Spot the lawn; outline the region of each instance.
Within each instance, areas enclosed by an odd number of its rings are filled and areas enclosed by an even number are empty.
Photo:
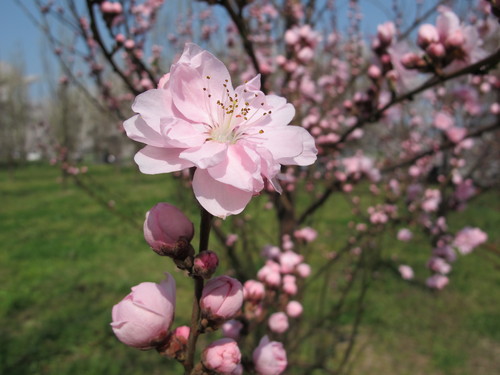
[[[159,356],[153,351],[143,352],[129,348],[117,341],[109,327],[111,307],[127,294],[130,287],[144,281],[160,281],[164,271],[171,272],[177,280],[178,288],[176,325],[187,323],[191,301],[190,283],[168,260],[155,255],[143,240],[141,227],[144,214],[157,201],[170,201],[189,213],[198,226],[190,189],[179,189],[179,182],[166,175],[143,176],[134,167],[92,166],[85,181],[91,181],[96,188],[92,198],[69,180],[64,183],[58,170],[42,164],[18,168],[13,174],[0,169],[0,193],[2,197],[0,212],[0,335],[0,374],[112,375],[181,373],[180,366]],[[352,374],[425,375],[492,375],[500,372],[500,231],[500,199],[498,193],[491,192],[472,203],[467,210],[453,216],[450,221],[450,227],[478,226],[488,233],[490,239],[487,245],[455,263],[449,287],[441,292],[432,292],[415,283],[404,282],[388,267],[381,267],[375,273],[363,306],[363,318],[349,366]],[[313,269],[318,269],[324,260],[323,255],[340,244],[350,215],[342,199],[335,198],[320,210],[313,223],[323,236],[309,252]],[[382,240],[383,252],[388,260],[414,265],[418,280],[425,280],[427,272],[423,266],[430,250],[423,244],[400,244],[388,238]],[[272,228],[270,214],[262,211],[262,197],[253,201],[246,214],[258,218],[262,228]],[[317,297],[323,285],[319,278],[308,290],[305,299],[306,312],[317,308]],[[348,331],[355,317],[348,309],[339,320]],[[273,237],[261,233],[255,240],[255,252]],[[330,280],[327,287],[336,294],[334,285],[343,283]],[[217,251],[217,241],[212,237],[212,248]],[[233,225],[228,220],[223,226]]]

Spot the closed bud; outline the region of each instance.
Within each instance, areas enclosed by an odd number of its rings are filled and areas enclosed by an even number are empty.
[[[120,302],[113,307],[112,312],[112,321],[111,326],[117,338],[125,344],[140,349],[149,349],[163,344],[167,338],[169,329],[173,320],[175,308],[175,281],[171,275],[166,274],[167,278],[159,284],[148,282],[142,283],[132,288],[132,292],[128,295]]]
[[[271,314],[268,321],[268,325],[271,331],[275,332],[276,333],[284,333],[289,328],[289,324],[287,315],[283,312],[278,312]]]
[[[391,44],[394,37],[396,33],[396,29],[394,23],[392,22],[387,22],[385,23],[377,26],[377,37],[380,42],[381,45],[387,46]]]
[[[194,258],[193,273],[194,275],[202,277],[204,279],[210,279],[213,274],[216,270],[219,263],[218,257],[216,253],[210,250],[206,250],[201,252]]]
[[[243,288],[244,295],[244,299],[253,303],[258,303],[264,299],[265,293],[265,288],[264,284],[258,281],[254,280],[247,280],[244,284]]]
[[[438,31],[434,25],[429,24],[425,24],[421,26],[420,27],[418,32],[417,43],[422,49],[426,49],[430,44],[439,42],[439,35]]]
[[[178,260],[183,260],[190,255],[193,255],[194,251],[190,243],[194,235],[194,227],[192,222],[176,207],[167,203],[158,203],[146,213],[146,218],[144,224],[144,235],[145,239],[154,251],[160,255],[169,256]]]
[[[371,65],[368,70],[368,75],[370,78],[374,80],[378,80],[381,76],[382,73],[379,67],[375,65]]]
[[[215,321],[227,320],[236,315],[240,310],[243,303],[243,288],[240,282],[233,278],[226,276],[219,276],[207,282],[203,290],[200,301],[200,305],[203,315],[210,320]]]
[[[228,338],[224,338],[215,341],[206,348],[205,349],[202,354],[202,362],[205,367],[220,374],[228,375],[241,373],[241,368],[240,364],[241,360],[241,353],[235,340]]]
[[[286,309],[286,311],[287,315],[293,318],[297,318],[298,317],[302,314],[303,310],[303,306],[297,301],[291,301],[287,304]]]
[[[409,53],[404,54],[401,58],[401,63],[405,69],[416,69],[421,67],[426,64],[424,60],[419,56],[417,54],[409,52],[411,53]]]
[[[160,354],[170,358],[173,358],[182,361],[186,358],[185,357],[190,330],[190,327],[186,326],[180,326],[175,329],[169,336],[168,342],[162,347],[158,348]]]
[[[261,340],[258,347],[254,351],[252,357],[257,374],[262,375],[278,375],[284,372],[287,366],[287,359],[286,352],[282,344],[279,342],[269,340],[268,336],[264,336]]]
[[[465,38],[463,34],[462,30],[458,29],[453,32],[446,38],[445,45],[448,48],[462,48],[465,42]]]
[[[429,45],[426,50],[427,53],[432,59],[437,60],[444,58],[446,55],[446,51],[444,47],[441,43],[434,43],[430,45]]]

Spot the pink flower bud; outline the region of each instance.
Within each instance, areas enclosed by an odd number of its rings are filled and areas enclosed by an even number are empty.
[[[216,341],[209,345],[202,353],[202,363],[206,368],[222,374],[231,374],[238,369],[241,359],[241,353],[235,340],[228,338],[224,338]]]
[[[224,337],[231,338],[231,339],[238,340],[240,336],[241,331],[243,327],[243,323],[238,320],[233,319],[226,321],[222,326],[222,333]]]
[[[295,318],[299,317],[302,314],[303,310],[303,306],[297,301],[291,301],[287,304],[286,308],[286,312],[290,317]]]
[[[194,235],[194,228],[193,224],[179,209],[172,205],[167,203],[158,203],[146,213],[146,218],[144,224],[144,237],[153,250],[161,255],[166,255],[181,259],[184,259],[192,249],[189,244]]]
[[[128,295],[120,302],[113,307],[112,312],[112,321],[111,326],[117,338],[125,344],[140,349],[148,349],[160,344],[166,339],[168,332],[173,320],[175,308],[175,281],[172,276],[167,273],[167,278],[159,284],[149,282],[145,282],[133,287],[132,292]]]
[[[205,279],[210,279],[210,278],[216,270],[219,263],[218,257],[216,253],[209,250],[200,252],[195,258],[194,261],[193,274],[201,277]]]
[[[446,134],[450,141],[454,143],[458,143],[463,140],[466,136],[468,131],[464,128],[454,127],[451,128],[446,130]]]
[[[304,63],[309,63],[307,62],[311,61],[314,56],[314,51],[309,47],[304,47],[298,52],[297,57],[300,61]]]
[[[114,9],[113,3],[112,3],[109,1],[105,1],[101,3],[100,8],[103,13],[111,13],[115,10]]]
[[[180,326],[175,329],[170,335],[168,341],[165,346],[158,348],[158,351],[163,355],[170,358],[181,359],[185,354],[187,347],[188,340],[190,331],[190,327],[186,326]]]
[[[265,286],[261,282],[254,280],[248,280],[244,283],[243,288],[244,298],[246,301],[250,301],[256,303],[257,303],[263,299],[265,295]]]
[[[134,40],[130,39],[127,39],[124,43],[125,48],[128,49],[133,49],[135,45],[135,44]]]
[[[203,314],[212,320],[229,319],[238,313],[241,308],[243,301],[243,288],[240,282],[233,278],[226,276],[219,276],[207,282],[204,288],[200,302],[200,306]]]
[[[117,2],[116,2],[112,4],[113,6],[113,13],[118,14],[122,13],[123,9],[121,3]]]
[[[413,269],[410,266],[406,265],[400,265],[398,268],[399,271],[401,276],[404,280],[409,280],[413,279],[414,275]]]
[[[382,73],[379,67],[375,65],[371,65],[368,70],[368,75],[370,78],[374,80],[378,80],[381,76]]]
[[[126,39],[124,35],[120,33],[121,34],[117,34],[115,37],[116,42],[122,44],[124,43]]]
[[[430,44],[439,42],[439,35],[438,31],[434,25],[430,24],[425,24],[421,26],[420,27],[418,32],[417,43],[422,49],[426,49]]]
[[[290,250],[291,251],[287,251],[280,254],[279,260],[281,267],[280,269],[282,273],[292,273],[297,265],[301,263],[303,259],[304,258],[300,255]]]
[[[400,61],[404,68],[409,69],[415,69],[421,67],[423,63],[425,66],[425,61],[419,56],[414,53],[410,52],[408,53],[407,53],[402,56]]]
[[[295,238],[304,240],[306,242],[310,242],[314,241],[317,237],[317,231],[310,227],[304,227],[304,228],[294,231],[294,234]]]
[[[460,48],[464,45],[465,41],[465,38],[463,33],[461,29],[457,29],[454,31],[446,38],[445,45],[448,48]]]
[[[279,375],[286,369],[287,363],[286,351],[281,343],[274,341],[269,341],[268,336],[264,336],[261,340],[258,347],[253,351],[253,361],[256,372],[260,375]]]
[[[268,325],[271,331],[275,332],[276,333],[284,333],[289,327],[288,319],[287,315],[283,312],[278,312],[271,314],[268,321]]]
[[[296,268],[296,270],[299,276],[303,278],[308,278],[311,273],[311,268],[308,264],[304,263],[300,263]]]
[[[434,59],[440,59],[446,56],[446,51],[444,46],[440,43],[433,43],[427,47],[426,51],[429,56]]]
[[[449,283],[449,281],[448,277],[442,275],[436,274],[426,279],[426,284],[429,288],[441,290],[442,289]]]
[[[397,238],[398,240],[406,242],[411,240],[413,236],[412,232],[408,229],[407,228],[403,228],[398,231]]]
[[[386,45],[390,45],[396,33],[396,29],[394,23],[392,22],[387,22],[385,23],[377,26],[377,36],[381,43],[381,44]]]

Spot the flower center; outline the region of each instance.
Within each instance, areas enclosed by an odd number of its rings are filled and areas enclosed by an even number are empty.
[[[246,101],[240,100],[237,93],[230,94],[228,87],[228,79],[223,85],[222,97],[216,101],[216,113],[212,113],[212,124],[208,124],[207,135],[207,141],[211,140],[216,142],[234,144],[244,137],[263,133],[263,130],[254,129],[256,134],[252,134],[252,128],[254,128],[256,118],[254,117],[262,110],[259,108],[255,108],[253,101],[258,100],[259,94],[252,94],[253,100]],[[208,100],[213,101],[210,91],[205,88],[203,89],[208,95]],[[271,111],[260,114],[264,116],[271,113]],[[260,104],[264,107],[264,101]],[[211,79],[208,75],[206,78]],[[247,93],[246,89],[243,93]]]

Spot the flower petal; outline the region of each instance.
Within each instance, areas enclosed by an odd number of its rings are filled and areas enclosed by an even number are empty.
[[[228,146],[227,157],[222,162],[215,166],[208,169],[210,176],[221,183],[230,185],[242,190],[251,192],[255,191],[260,191],[263,187],[263,181],[260,175],[260,159],[257,154],[253,153],[251,156],[246,152],[245,148],[237,144]],[[254,179],[260,180],[260,187],[257,183],[257,190],[256,189]]]
[[[207,170],[197,169],[193,178],[193,190],[198,201],[208,212],[215,216],[225,218],[227,215],[240,214],[249,202],[253,194],[236,188],[230,185],[218,182],[211,177]]]
[[[168,127],[165,132],[168,139],[168,146],[175,148],[181,148],[198,147],[202,145],[206,140],[206,136],[203,132],[206,126],[197,124],[190,123],[179,118],[175,123]]]
[[[266,128],[262,136],[262,141],[261,146],[262,146],[269,150],[275,160],[282,164],[286,164],[282,161],[289,161],[293,158],[299,156],[303,151],[303,146],[304,148],[301,132],[306,130],[297,126],[287,126],[285,127],[272,128],[274,127]]]
[[[211,124],[212,120],[210,114],[210,109],[207,105],[207,99],[206,86],[199,72],[187,65],[183,64],[177,64],[172,67],[170,79],[170,87],[172,94],[173,103],[176,108],[182,115],[186,119],[191,122],[200,123]]]
[[[179,157],[186,160],[190,162],[194,165],[200,168],[205,169],[216,165],[222,162],[226,159],[227,148],[228,148],[227,144],[223,143],[209,141],[201,145],[201,146],[184,150],[180,153]]]
[[[295,108],[291,103],[287,103],[285,98],[280,97],[275,95],[267,95],[266,98],[267,105],[272,108],[272,112],[270,116],[272,120],[271,124],[274,126],[277,125],[287,125],[291,122],[295,115]]]
[[[135,154],[134,159],[142,173],[149,174],[167,173],[181,170],[187,168],[194,166],[191,162],[179,158],[179,153],[184,149],[168,148],[162,148],[151,146],[147,146]]]
[[[168,90],[158,89],[151,89],[137,96],[132,106],[132,110],[137,113],[139,113],[144,120],[153,129],[158,132],[161,132],[159,124],[166,121],[164,120],[172,117],[171,104],[171,99]]]
[[[296,135],[296,137],[302,141],[302,152],[298,155],[293,157],[287,158],[282,158],[278,160],[281,164],[286,165],[294,165],[307,166],[312,164],[316,161],[317,157],[317,149],[315,145],[315,140],[309,133],[306,129],[298,126],[288,126],[287,129],[293,129]]]
[[[136,115],[126,120],[123,124],[124,128],[128,137],[136,141],[158,147],[161,147],[165,145],[162,135],[158,132],[159,128],[157,129],[152,128],[149,124],[145,122],[141,115]]]

